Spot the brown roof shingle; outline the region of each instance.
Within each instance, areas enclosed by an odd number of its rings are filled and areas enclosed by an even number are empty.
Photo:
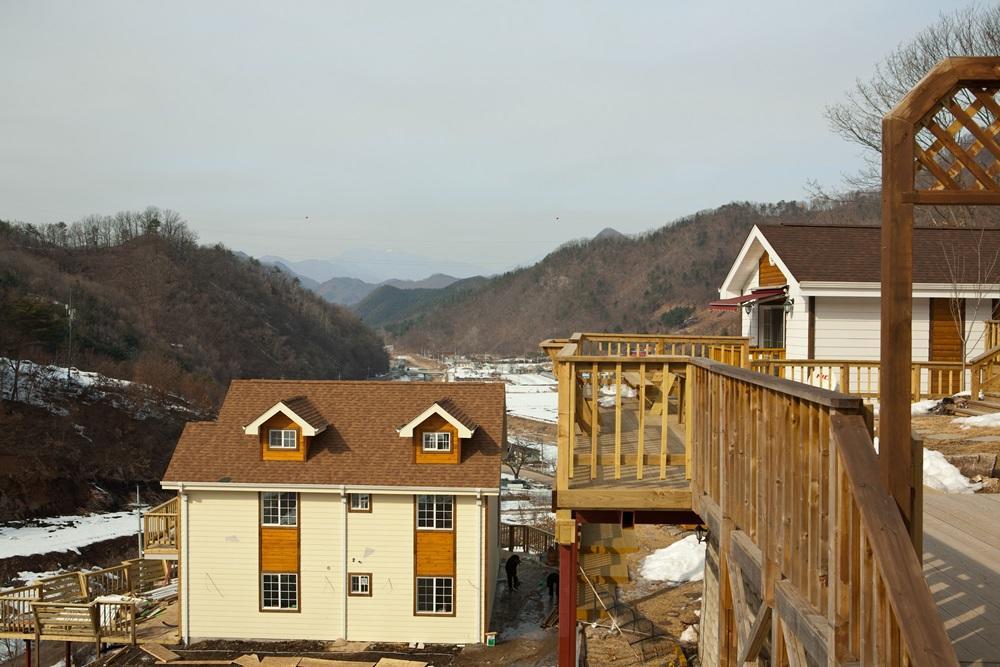
[[[296,396],[292,398],[282,400],[282,403],[300,417],[306,421],[309,425],[318,430],[322,430],[328,423],[326,419],[318,408],[305,396]]]
[[[335,381],[234,380],[230,387],[216,421],[187,423],[163,479],[168,482],[228,482],[237,483],[390,485],[397,486],[498,488],[500,464],[505,437],[505,396],[503,383],[463,383]],[[242,427],[288,396],[301,396],[315,407],[317,417],[329,423],[326,429],[312,440],[307,461],[261,461],[258,437],[244,434]],[[461,464],[415,464],[412,440],[400,437],[396,429],[434,404],[450,401],[459,418],[477,426],[472,438],[463,442]]]
[[[846,226],[773,224],[758,227],[797,281],[880,282],[880,226]],[[977,248],[981,246],[984,264],[990,264],[1000,249],[1000,229],[945,228],[935,227],[913,229],[913,282],[918,283],[953,283],[947,257],[960,258],[953,266],[965,265],[965,274],[957,282],[976,282]]]

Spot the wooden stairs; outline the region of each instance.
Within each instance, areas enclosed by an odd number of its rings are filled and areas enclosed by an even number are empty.
[[[611,608],[617,601],[617,585],[630,582],[630,574],[624,556],[637,550],[637,545],[634,529],[622,527],[616,524],[584,524],[581,528],[579,552],[579,564],[586,576],[578,575],[577,596],[577,617],[579,621],[592,622],[608,617],[605,608]]]
[[[1000,412],[1000,394],[990,393],[985,393],[983,399],[979,400],[972,399],[957,401],[950,406],[950,412],[955,415],[962,416],[976,416]]]

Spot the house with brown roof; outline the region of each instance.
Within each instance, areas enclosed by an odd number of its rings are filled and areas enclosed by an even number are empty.
[[[709,304],[714,309],[739,311],[743,335],[751,338],[751,345],[781,350],[788,359],[825,359],[878,360],[880,355],[880,228],[876,226],[830,226],[774,224],[753,227],[719,291],[720,299]],[[1000,294],[1000,230],[934,227],[913,229],[913,360],[920,361],[962,362],[985,350],[985,321],[993,319]]]
[[[398,642],[481,643],[489,625],[498,568],[500,461],[506,438],[504,385],[499,383],[425,383],[254,380],[234,380],[215,421],[189,423],[182,433],[161,485],[179,494],[178,547],[181,636],[186,642],[203,638],[349,640]]]

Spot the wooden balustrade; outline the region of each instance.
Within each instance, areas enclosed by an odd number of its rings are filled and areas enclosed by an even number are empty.
[[[738,657],[737,664],[755,660],[769,639],[772,661],[810,664],[957,665],[954,653],[924,580],[913,542],[919,543],[919,526],[909,533],[895,504],[878,479],[878,464],[872,441],[870,417],[859,398],[702,359],[692,359],[686,374],[690,416],[688,424],[693,509],[708,522],[719,557],[718,582],[722,607],[716,619],[721,656]],[[919,482],[914,480],[914,505],[919,504]]]
[[[787,358],[785,348],[760,348],[762,347],[751,346],[749,349],[749,358],[751,362],[755,361],[772,360],[778,360]]]
[[[521,524],[512,524],[503,522],[501,526],[500,545],[502,549],[514,552],[545,554],[554,543],[554,533],[533,526]]]
[[[978,399],[981,393],[1000,393],[1000,344],[988,348],[985,352],[970,360],[971,374],[971,394],[973,399]]]
[[[169,562],[161,560],[133,559],[114,566],[97,570],[73,572],[40,579],[31,585],[0,592],[0,638],[20,638],[65,639],[71,636],[73,641],[83,638],[94,640],[98,632],[105,641],[125,642],[134,641],[136,616],[134,608],[125,609],[131,602],[99,602],[100,596],[129,594],[140,595],[168,583],[175,574]],[[94,614],[84,613],[83,609],[92,609]],[[79,634],[89,627],[89,634]]]
[[[143,514],[143,538],[144,552],[153,555],[175,555],[178,549],[179,499],[174,497],[152,508]]]
[[[654,356],[665,356],[670,357],[683,356],[713,358],[740,366],[746,366],[750,361],[749,339],[744,337],[653,334],[619,334],[586,333],[574,335],[564,342],[576,344],[578,353],[583,356],[598,356],[624,358],[632,358]],[[541,344],[545,349],[562,341],[546,341]]]
[[[869,360],[814,359],[769,359],[751,361],[750,366],[753,370],[772,376],[860,397],[866,399],[877,399],[880,393],[879,376],[879,361]],[[964,390],[968,385],[969,369],[960,363],[946,362],[914,361],[911,365],[911,395],[913,401],[949,396]]]
[[[988,350],[1000,346],[1000,320],[988,320],[985,322],[984,349]]]

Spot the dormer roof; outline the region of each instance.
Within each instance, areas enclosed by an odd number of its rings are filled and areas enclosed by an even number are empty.
[[[278,402],[249,424],[244,427],[244,433],[250,435],[258,435],[261,426],[277,414],[282,413],[298,425],[301,429],[304,436],[315,436],[325,430],[328,424],[317,407],[305,396],[296,396]]]
[[[415,428],[434,415],[440,416],[457,429],[459,438],[471,438],[478,425],[470,418],[449,398],[444,398],[434,403],[422,413],[409,422],[398,428],[400,437],[405,438],[413,437]]]

